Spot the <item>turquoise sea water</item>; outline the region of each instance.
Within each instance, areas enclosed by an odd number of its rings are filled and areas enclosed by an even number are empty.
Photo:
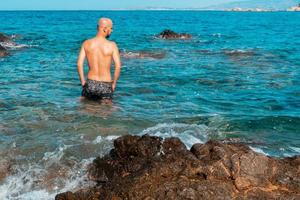
[[[194,142],[204,142],[210,139],[223,139],[230,138],[247,143],[255,150],[273,156],[291,156],[300,155],[300,13],[277,12],[267,13],[204,12],[194,11],[67,11],[53,11],[35,12],[0,12],[0,32],[14,36],[19,46],[11,48],[11,56],[0,59],[0,158],[12,164],[12,170],[5,180],[0,182],[0,199],[51,199],[56,193],[90,184],[86,177],[86,166],[94,156],[105,154],[111,147],[111,140],[123,134],[150,134],[165,137],[176,136],[181,138],[189,148]],[[112,107],[92,102],[83,102],[79,99],[81,90],[76,69],[76,62],[78,51],[82,42],[96,34],[97,19],[103,16],[111,17],[114,22],[114,31],[111,39],[116,41],[122,52],[133,53],[143,51],[165,55],[163,58],[122,59],[123,67]],[[155,35],[167,28],[179,32],[188,32],[194,37],[190,40],[176,41],[167,41],[156,38]]]

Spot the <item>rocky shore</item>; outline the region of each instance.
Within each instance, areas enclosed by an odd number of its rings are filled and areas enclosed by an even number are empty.
[[[63,193],[56,196],[55,200],[102,199],[113,199],[117,200],[126,199],[141,199],[145,200],[160,199],[256,199],[300,199],[300,156],[289,158],[279,159],[270,157],[254,152],[247,146],[243,144],[214,141],[210,141],[205,144],[195,144],[189,151],[186,147],[178,138],[170,138],[163,140],[162,138],[145,135],[141,137],[128,135],[119,138],[114,141],[114,147],[109,154],[101,158],[99,157],[94,160],[89,169],[89,178],[97,183],[96,187],[76,191]]]

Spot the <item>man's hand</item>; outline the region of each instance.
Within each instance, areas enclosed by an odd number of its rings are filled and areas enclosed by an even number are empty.
[[[113,82],[112,85],[112,90],[114,93],[116,86],[116,82]]]
[[[84,79],[81,83],[82,87],[85,85],[86,81]]]

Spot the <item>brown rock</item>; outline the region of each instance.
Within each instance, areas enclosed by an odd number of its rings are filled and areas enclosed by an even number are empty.
[[[1,160],[0,161],[0,181],[1,181],[6,178],[9,173],[11,166],[10,162],[7,160],[3,159]]]
[[[8,43],[12,42],[11,38],[8,36],[2,33],[0,33],[0,42]]]
[[[4,57],[10,55],[9,50],[12,46],[13,47],[17,45],[12,39],[13,38],[2,33],[0,33],[0,57]]]
[[[167,30],[169,29],[165,30],[158,35],[159,38],[164,39],[169,39],[167,40],[176,39],[191,39],[192,36],[190,34],[184,33],[177,33],[171,30]]]
[[[210,141],[205,144],[195,144],[190,151],[186,149],[185,145],[177,138],[170,138],[163,140],[158,137],[153,137],[146,135],[141,137],[128,135],[120,138],[114,141],[114,149],[107,155],[102,158],[96,158],[91,165],[89,171],[90,178],[98,183],[96,187],[73,193],[65,193],[58,195],[56,199],[88,199],[139,199],[143,200],[158,199],[239,199],[300,199],[300,157],[278,159],[265,156],[254,152],[246,145],[234,143],[225,143],[214,141]]]
[[[0,45],[0,57],[3,57],[9,55],[9,53],[6,49],[5,47],[4,49],[4,47]]]

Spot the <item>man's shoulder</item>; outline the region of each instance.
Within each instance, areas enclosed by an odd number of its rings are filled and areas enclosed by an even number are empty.
[[[110,46],[115,46],[117,44],[113,41],[107,40],[107,44],[112,45]]]
[[[116,42],[112,41],[109,41],[110,44],[113,49],[117,48],[117,46]]]
[[[83,42],[82,45],[84,49],[89,49],[94,46],[95,46],[96,43],[95,38],[90,38],[92,39],[88,39]]]
[[[91,44],[93,42],[94,38],[89,38],[91,39],[87,39],[81,44],[85,45],[83,46]]]

